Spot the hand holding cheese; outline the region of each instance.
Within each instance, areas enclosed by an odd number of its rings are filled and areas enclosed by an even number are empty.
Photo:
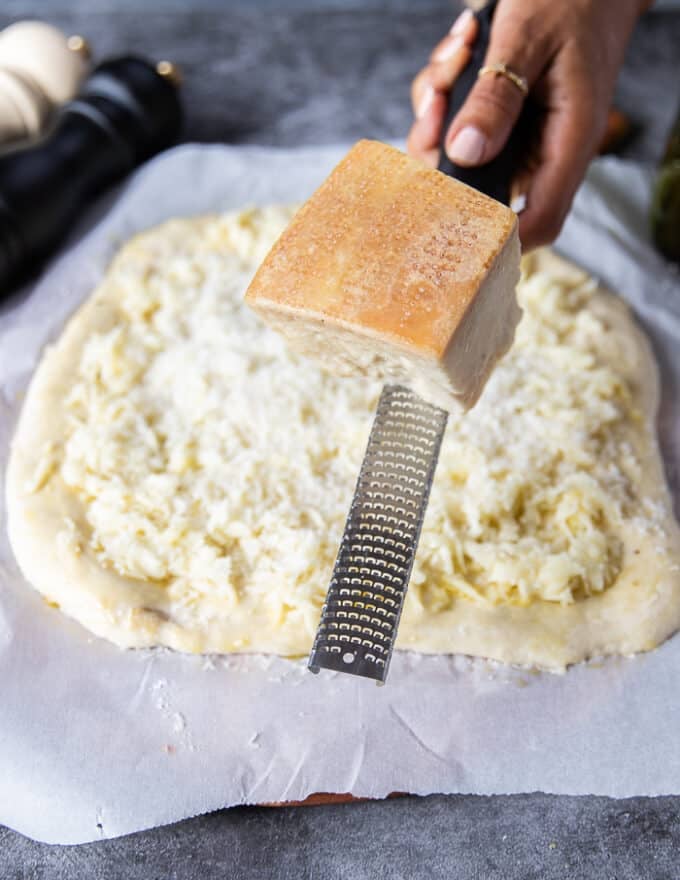
[[[520,249],[515,214],[506,206],[386,145],[363,140],[355,146],[298,213],[268,255],[247,290],[246,301],[297,350],[320,361],[327,369],[343,375],[358,374],[407,384],[432,403],[451,409],[458,403],[467,408],[476,402],[496,362],[509,349],[520,314],[514,292],[519,276]]]
[[[442,146],[452,162],[462,166],[483,167],[504,149],[527,102],[521,91],[506,76],[484,76],[477,80],[453,117],[447,117],[448,93],[456,88],[478,47],[484,65],[504,64],[527,80],[530,104],[535,108],[534,135],[530,159],[518,174],[514,174],[515,191],[525,196],[526,206],[520,216],[520,236],[525,251],[555,240],[567,215],[573,197],[603,136],[618,73],[637,19],[651,4],[651,0],[499,0],[486,47],[479,46],[479,25],[468,8],[462,13],[413,82],[412,95],[415,120],[408,137],[408,152],[435,166]]]

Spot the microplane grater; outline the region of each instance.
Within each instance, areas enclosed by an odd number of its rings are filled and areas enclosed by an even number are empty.
[[[316,673],[323,668],[371,678],[382,684],[386,678],[447,419],[447,412],[431,405],[404,386],[386,385],[382,392],[373,424],[309,662],[309,670]]]

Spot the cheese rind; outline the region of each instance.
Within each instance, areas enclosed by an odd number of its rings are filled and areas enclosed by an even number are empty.
[[[377,142],[359,141],[297,214],[259,268],[247,292],[246,301],[298,351],[319,361],[327,370],[342,375],[358,374],[411,385],[424,397],[449,409],[457,402],[468,408],[475,403],[495,363],[510,347],[521,314],[513,292],[519,279],[520,250],[516,217],[510,209],[450,177],[430,169],[393,148]]]

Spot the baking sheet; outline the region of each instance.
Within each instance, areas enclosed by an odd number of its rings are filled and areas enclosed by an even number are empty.
[[[680,638],[676,637],[651,654],[580,665],[562,676],[516,669],[481,660],[396,653],[386,687],[339,674],[309,675],[304,662],[259,656],[191,657],[164,650],[122,651],[94,637],[47,605],[23,582],[14,562],[0,521],[0,822],[39,840],[71,844],[120,835],[229,805],[302,799],[316,791],[351,792],[357,796],[381,797],[393,791],[503,793],[536,791],[623,796],[680,793],[680,702]],[[67,316],[92,289],[118,245],[135,232],[172,216],[304,199],[343,155],[345,148],[290,150],[188,146],[166,153],[137,173],[93,231],[53,265],[28,298],[16,298],[0,310],[0,470],[3,474],[9,439],[26,384],[44,343],[57,335]],[[647,244],[645,210],[650,172],[611,159],[595,164],[559,243],[561,251],[595,272],[633,303],[652,337],[665,374],[660,428],[677,506],[680,493],[680,280]],[[1,485],[0,520],[4,520],[4,489]]]

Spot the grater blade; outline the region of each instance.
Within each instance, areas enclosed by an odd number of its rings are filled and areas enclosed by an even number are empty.
[[[409,389],[396,385],[386,385],[382,392],[357,483],[309,662],[309,669],[316,673],[323,668],[371,678],[384,683],[387,673],[447,419],[447,413],[427,403]]]

